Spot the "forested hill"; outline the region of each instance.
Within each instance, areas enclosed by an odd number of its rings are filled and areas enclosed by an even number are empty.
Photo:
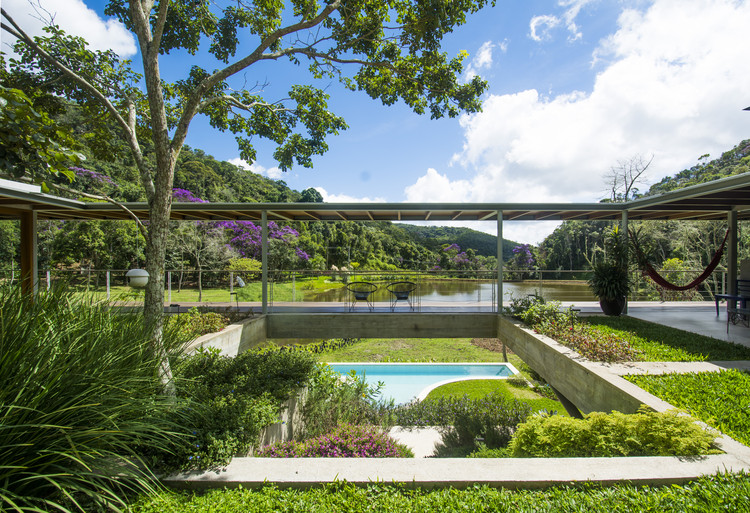
[[[704,269],[723,240],[726,230],[725,223],[709,221],[647,221],[631,223],[631,227],[640,230],[653,247],[651,259],[654,264],[671,266],[678,269]],[[537,262],[546,269],[561,270],[586,269],[597,253],[601,252],[603,235],[613,223],[605,221],[565,221],[537,247]],[[651,186],[644,196],[650,196],[748,172],[750,171],[750,140],[743,140],[732,149],[723,153],[719,158],[709,160],[708,154],[701,157],[698,164],[666,178]],[[740,259],[750,257],[750,230],[743,228],[748,223],[741,223],[739,247]]]
[[[438,250],[445,245],[455,243],[464,248],[472,248],[478,255],[487,256],[497,256],[496,236],[466,228],[456,227],[409,225],[398,224],[398,226],[405,230],[414,240],[432,250]],[[513,256],[513,249],[519,243],[503,239],[503,258],[507,261]]]
[[[287,226],[269,222],[274,260],[271,264],[280,269],[329,269],[333,266],[351,266],[363,269],[466,270],[491,270],[496,268],[496,237],[470,229],[406,225],[387,222],[332,222],[292,222]],[[322,202],[322,196],[312,187],[301,192],[289,188],[283,180],[273,180],[243,169],[226,161],[220,161],[198,149],[184,147],[179,156],[174,179],[175,201],[207,200],[213,202]],[[40,231],[40,267],[126,269],[143,261],[143,242],[133,223],[109,223],[98,221],[79,222],[43,222]],[[171,269],[181,268],[226,269],[233,257],[257,257],[256,225],[249,222],[228,222],[215,225],[188,223],[175,224],[168,242],[167,265]],[[66,186],[83,192],[104,194],[123,202],[145,201],[135,168],[126,161],[103,161],[89,154],[82,168],[75,168],[76,180]],[[18,260],[18,235],[11,222],[0,223],[0,268],[10,268],[12,260]],[[516,243],[504,240],[504,257],[509,260]]]
[[[659,182],[651,186],[645,195],[650,196],[718,179],[743,173],[750,171],[750,139],[741,142],[732,149],[724,153],[717,159],[708,161],[709,155],[707,154],[701,157],[698,164],[688,169],[681,171],[673,176],[666,177]]]

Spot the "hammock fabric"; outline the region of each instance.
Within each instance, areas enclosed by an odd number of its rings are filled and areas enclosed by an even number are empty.
[[[729,232],[728,229],[721,246],[716,253],[704,271],[700,275],[687,285],[681,286],[675,285],[669,282],[659,274],[647,260],[636,241],[636,237],[631,237],[638,259],[641,264],[643,273],[647,275],[658,285],[666,289],[676,291],[686,291],[697,287],[706,279],[707,279],[719,264],[724,251]]]

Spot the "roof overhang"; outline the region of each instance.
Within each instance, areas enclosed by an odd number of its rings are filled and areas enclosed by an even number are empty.
[[[616,220],[622,217],[623,211],[627,211],[629,219],[692,220],[725,220],[729,211],[736,211],[740,220],[750,220],[750,172],[654,196],[623,203],[173,203],[170,218],[177,220],[260,220],[265,211],[268,220],[284,222],[297,221],[496,221],[500,211],[504,220],[520,221],[561,220]],[[122,207],[108,203],[97,203],[72,200],[32,191],[15,189],[0,184],[0,218],[18,218],[22,212],[35,211],[39,219],[76,219],[127,220],[132,218]],[[141,202],[123,204],[143,221],[149,219],[148,204]]]

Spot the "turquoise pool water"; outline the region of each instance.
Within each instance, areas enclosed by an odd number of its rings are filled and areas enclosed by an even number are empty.
[[[421,400],[435,387],[449,382],[470,379],[502,379],[513,375],[517,373],[516,369],[508,363],[489,363],[479,364],[461,363],[451,364],[413,363],[334,363],[329,364],[334,371],[344,375],[349,374],[352,369],[360,376],[364,376],[366,382],[371,384],[384,383],[381,398],[387,400],[392,398],[396,404],[406,403],[416,398]]]

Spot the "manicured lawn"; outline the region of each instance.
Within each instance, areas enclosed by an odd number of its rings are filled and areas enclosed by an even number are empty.
[[[471,343],[471,339],[439,338],[441,339],[363,339],[359,342],[341,349],[322,354],[318,357],[321,362],[502,362],[502,354],[475,346]]]
[[[645,361],[694,361],[717,360],[741,360],[750,359],[750,348],[730,343],[709,337],[625,316],[619,317],[611,317],[597,316],[595,317],[586,317],[585,321],[605,332],[612,332],[623,338],[643,354],[638,360]]]
[[[465,395],[472,399],[480,399],[491,393],[498,393],[510,400],[517,400],[529,404],[534,411],[555,411],[563,416],[567,414],[562,404],[555,400],[543,397],[533,391],[529,387],[506,380],[478,380],[468,380],[445,384],[435,389],[426,397],[425,401],[433,400],[443,397],[452,397],[459,398]]]
[[[244,489],[216,490],[204,494],[191,492],[170,492],[144,497],[133,507],[133,513],[192,513],[205,512],[224,513],[285,512],[289,513],[368,512],[450,512],[454,511],[516,513],[548,512],[625,513],[646,511],[670,513],[737,512],[746,511],[750,498],[750,474],[727,474],[700,478],[684,485],[650,486],[638,487],[624,484],[607,487],[592,485],[570,486],[557,486],[542,490],[508,490],[475,485],[466,489],[442,488],[430,490],[391,484],[376,484],[360,487],[344,483],[329,484],[307,490],[279,489],[274,486],[268,486],[256,491]]]
[[[325,277],[316,277],[297,280],[293,286],[292,282],[269,284],[269,300],[288,302],[293,300],[302,301],[306,294],[312,292],[320,292],[345,286],[340,282],[331,282]],[[234,302],[236,297],[230,295],[229,286],[218,288],[203,288],[201,302]],[[122,285],[109,287],[112,300],[143,301],[144,292]],[[248,282],[244,288],[235,287],[234,291],[239,292],[239,301],[258,302],[262,300],[261,282],[256,281]],[[198,302],[198,287],[184,288],[180,291],[173,285],[171,296],[171,302]],[[88,291],[96,297],[102,299],[106,298],[106,289],[101,286],[97,288],[91,287]],[[77,287],[75,292],[80,293],[86,292],[86,287]],[[164,300],[169,301],[168,292],[165,288]]]
[[[675,406],[687,410],[690,414],[745,444],[750,444],[750,374],[735,370],[721,372],[680,374],[673,374],[658,376],[630,376],[626,378],[640,387]]]

